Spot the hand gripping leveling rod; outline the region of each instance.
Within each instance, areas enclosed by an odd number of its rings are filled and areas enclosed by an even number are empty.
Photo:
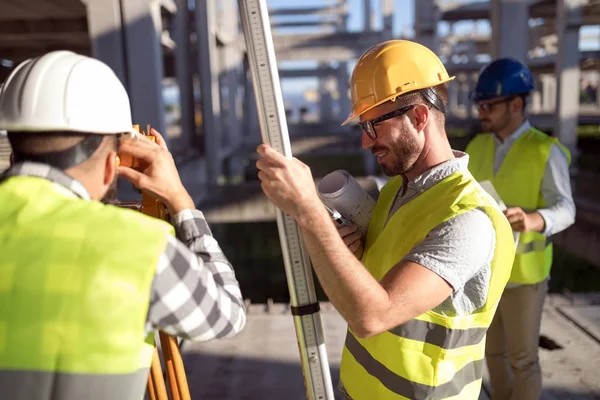
[[[290,296],[291,310],[293,315],[308,400],[333,400],[334,396],[319,310],[319,304],[316,297],[310,260],[301,238],[298,228],[294,220],[277,208],[277,221]],[[266,0],[238,0],[255,94],[260,125],[263,141],[287,157],[291,159],[291,150],[271,31]]]

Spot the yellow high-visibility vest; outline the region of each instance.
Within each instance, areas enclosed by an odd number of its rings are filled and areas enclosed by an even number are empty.
[[[530,212],[546,206],[541,190],[541,186],[546,165],[552,144],[557,144],[565,153],[570,161],[570,152],[555,139],[536,129],[531,128],[517,139],[510,149],[498,171],[494,175],[494,166],[495,148],[493,134],[489,133],[477,135],[468,145],[466,151],[470,155],[469,168],[474,177],[479,181],[490,180],[507,207],[515,206]],[[522,284],[533,284],[546,280],[551,270],[553,250],[551,239],[537,232],[531,231],[520,235],[511,276],[510,282]]]
[[[0,397],[8,399],[19,398],[46,399],[101,399],[140,400],[144,394],[154,343],[152,335],[145,336],[145,326],[150,299],[151,287],[159,257],[166,247],[167,232],[173,233],[173,227],[162,221],[148,217],[138,212],[105,205],[66,194],[50,181],[32,177],[10,177],[0,183],[0,315],[0,378]]]
[[[432,229],[451,218],[476,208],[483,210],[489,216],[495,230],[496,242],[491,268],[491,277],[485,305],[470,315],[449,316],[429,311],[401,325],[373,337],[361,339],[348,330],[341,366],[341,380],[346,391],[354,400],[407,399],[448,399],[477,400],[481,387],[486,332],[490,324],[509,276],[514,254],[514,245],[510,225],[489,195],[482,190],[469,172],[456,172],[398,209],[384,226],[395,197],[402,184],[401,177],[393,177],[382,190],[369,226],[362,262],[372,275],[379,281],[418,243],[422,241]]]

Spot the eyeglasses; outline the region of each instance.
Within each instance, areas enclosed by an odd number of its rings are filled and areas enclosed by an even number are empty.
[[[372,120],[358,122],[358,124],[363,131],[373,140],[377,139],[377,133],[375,129],[375,124],[382,122],[386,120],[398,117],[403,115],[409,111],[417,105],[415,104],[408,106],[404,107],[383,115]]]
[[[509,102],[515,98],[515,96],[508,96],[510,97],[503,98],[493,101],[485,103],[476,103],[476,106],[479,112],[484,112],[488,113],[491,112],[495,105],[496,105]]]

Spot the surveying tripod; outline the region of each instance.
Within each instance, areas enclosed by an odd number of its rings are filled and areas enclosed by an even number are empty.
[[[158,349],[155,345],[153,353],[151,367],[147,384],[147,393],[149,400],[190,400],[190,395],[184,366],[180,352],[178,339],[159,330],[159,339],[161,344],[162,354],[162,358],[165,366],[168,385],[168,391],[165,382]],[[166,208],[163,203],[158,200],[153,198],[143,190],[141,201],[137,202],[120,202],[118,206],[135,209],[149,216],[165,220],[168,220],[168,214]],[[135,168],[136,161],[130,157],[120,156],[120,165],[127,166]],[[150,127],[148,124],[146,132],[140,129],[139,125],[134,125],[134,129],[154,142],[156,138],[150,134]]]

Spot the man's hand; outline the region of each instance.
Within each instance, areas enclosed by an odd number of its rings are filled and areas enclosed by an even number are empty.
[[[341,237],[346,245],[350,250],[356,257],[357,259],[361,259],[364,250],[361,232],[358,229],[356,225],[350,224],[349,225],[341,227],[336,226]]]
[[[545,222],[540,214],[536,212],[531,213],[527,213],[522,209],[518,207],[512,207],[505,210],[504,213],[512,227],[513,231],[523,233],[529,232],[530,231],[543,232],[545,226]]]
[[[195,208],[193,201],[185,189],[181,181],[172,156],[168,150],[166,143],[160,133],[152,128],[150,134],[155,137],[156,143],[141,135],[135,143],[122,143],[119,148],[119,153],[126,154],[138,159],[140,163],[139,171],[128,167],[118,166],[118,175],[128,180],[136,187],[146,191],[166,205],[171,215],[188,208]]]
[[[263,157],[257,161],[256,166],[259,171],[258,176],[261,181],[261,186],[264,192],[274,205],[293,218],[306,217],[308,213],[318,207],[324,212],[325,210],[318,196],[310,168],[296,158],[288,159],[268,145],[262,143],[256,150]]]

